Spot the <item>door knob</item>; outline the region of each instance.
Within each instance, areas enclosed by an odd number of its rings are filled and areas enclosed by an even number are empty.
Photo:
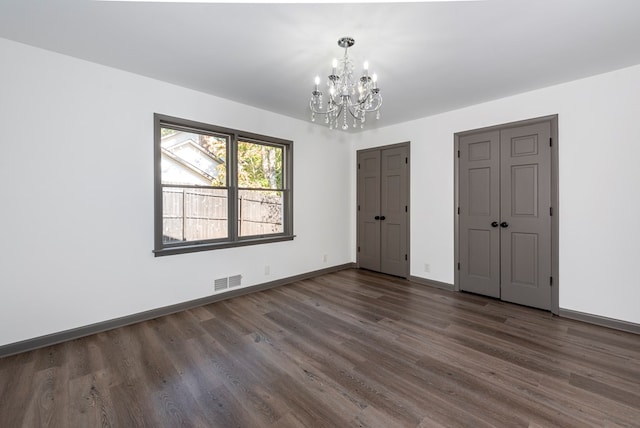
[[[384,216],[380,216],[380,220],[384,220],[387,218]]]
[[[499,223],[495,221],[491,223],[491,226],[494,227],[494,228],[499,226]]]
[[[380,216],[375,216],[374,218],[375,220],[379,220],[380,218]]]
[[[503,228],[507,228],[509,226],[507,222],[503,222],[499,224],[501,225],[500,226]]]

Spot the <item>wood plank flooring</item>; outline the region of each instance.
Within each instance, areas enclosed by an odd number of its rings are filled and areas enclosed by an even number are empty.
[[[18,355],[0,359],[0,427],[491,427],[640,427],[640,336],[555,317],[545,312],[466,294],[448,292],[365,271],[346,270]]]

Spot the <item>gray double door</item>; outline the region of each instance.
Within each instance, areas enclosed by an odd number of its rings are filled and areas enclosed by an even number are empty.
[[[408,196],[409,192],[408,161],[408,143],[381,149],[371,149],[358,151],[357,158],[358,165],[357,176],[357,259],[359,267],[402,277],[408,277]]]
[[[461,135],[459,138],[459,285],[461,290],[495,297],[507,301],[547,310],[551,309],[551,214],[551,122],[543,122],[534,124]]]

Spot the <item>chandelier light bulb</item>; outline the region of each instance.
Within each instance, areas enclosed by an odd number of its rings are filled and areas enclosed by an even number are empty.
[[[368,61],[365,61],[363,65],[364,71],[364,75],[367,76],[368,76],[368,73],[369,65]]]
[[[334,58],[332,62],[332,75],[336,75],[336,71],[338,62],[337,59]]]
[[[376,73],[375,72],[372,76],[373,88],[376,89],[377,87],[377,82],[378,78]]]

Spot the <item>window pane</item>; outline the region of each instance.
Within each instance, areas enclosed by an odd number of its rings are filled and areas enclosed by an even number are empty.
[[[227,144],[228,136],[214,136],[176,130],[168,128],[161,128],[161,179],[163,184],[182,184],[226,187],[226,175]]]
[[[163,243],[169,243],[187,241],[196,241],[228,238],[228,193],[226,189],[203,189],[164,187],[163,192]]]
[[[239,190],[238,213],[238,233],[240,237],[283,233],[283,191],[244,190]]]
[[[238,141],[238,186],[246,188],[279,189],[283,189],[283,176],[282,171],[283,147],[266,145],[255,143]]]

